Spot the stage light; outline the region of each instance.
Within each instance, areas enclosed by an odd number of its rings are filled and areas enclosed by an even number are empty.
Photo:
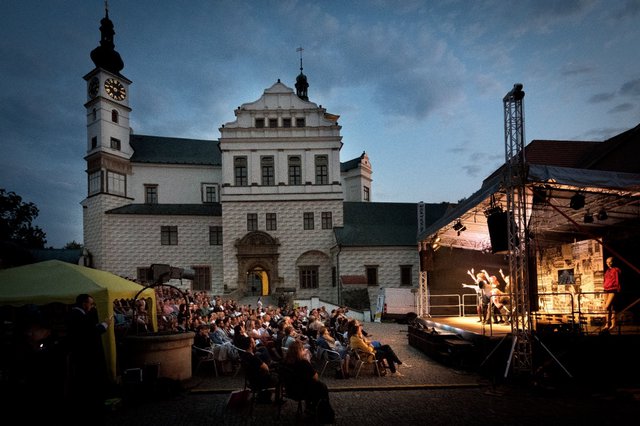
[[[578,210],[584,207],[585,203],[585,196],[579,193],[576,193],[575,195],[571,197],[570,202],[570,207],[575,210]]]
[[[605,209],[603,208],[598,212],[597,217],[599,221],[603,221],[607,219],[608,219],[608,215]]]
[[[592,214],[587,211],[587,212],[584,216],[584,223],[593,223],[594,221],[593,214]]]
[[[463,230],[464,226],[461,222],[459,218],[454,224],[453,226],[453,230],[460,232]]]

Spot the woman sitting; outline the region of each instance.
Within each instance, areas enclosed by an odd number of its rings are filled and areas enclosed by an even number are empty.
[[[336,352],[338,355],[332,352],[328,352],[329,360],[334,360],[341,359],[342,376],[347,379],[349,375],[349,366],[350,358],[348,348],[342,345],[331,336],[328,328],[323,326],[319,329],[317,341],[318,347],[321,348]]]
[[[402,376],[402,374],[397,371],[395,364],[401,365],[402,363],[398,358],[392,348],[388,345],[379,344],[375,346],[362,334],[362,327],[360,323],[356,321],[351,323],[349,334],[349,343],[352,350],[360,351],[367,359],[386,360],[389,369],[394,376]]]
[[[305,356],[305,349],[303,343],[296,339],[289,347],[279,371],[279,375],[284,385],[286,394],[293,398],[306,400],[308,411],[317,413],[319,423],[334,423],[335,419],[335,413],[329,401],[328,389],[325,383],[319,380],[317,371]]]

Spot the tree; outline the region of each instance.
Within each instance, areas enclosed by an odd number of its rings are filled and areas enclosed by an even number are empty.
[[[67,243],[63,248],[66,249],[82,249],[83,247],[83,245],[79,243],[74,240],[71,240],[73,241]]]
[[[37,226],[32,225],[33,220],[38,216],[39,210],[35,204],[30,202],[23,202],[22,197],[13,192],[8,192],[4,189],[0,188],[0,242],[7,243],[12,243],[30,249],[43,249],[46,243],[46,234],[42,229]]]

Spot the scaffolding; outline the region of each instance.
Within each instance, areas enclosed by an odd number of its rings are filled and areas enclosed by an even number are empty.
[[[509,268],[510,294],[512,302],[512,315],[511,328],[513,337],[511,351],[505,371],[505,378],[511,367],[515,373],[533,373],[532,348],[532,332],[531,319],[529,314],[530,308],[528,266],[529,247],[526,216],[526,179],[523,99],[525,95],[522,84],[515,84],[512,90],[503,97],[504,111],[505,139],[505,164],[504,185],[506,190],[507,228],[509,259]]]

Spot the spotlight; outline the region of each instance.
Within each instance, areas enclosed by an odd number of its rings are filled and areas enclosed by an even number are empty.
[[[463,225],[462,228],[460,228],[457,232],[457,234],[459,237],[461,233],[467,229],[466,226]]]
[[[593,223],[594,221],[593,214],[592,214],[587,211],[587,212],[584,216],[584,223]]]
[[[575,210],[578,210],[584,207],[585,203],[585,196],[579,193],[576,193],[570,200],[570,207]]]
[[[603,208],[598,212],[597,217],[599,221],[603,221],[607,219],[608,219],[608,215],[605,209]]]
[[[459,219],[455,222],[453,226],[453,230],[458,231],[458,234],[465,229],[462,228],[465,228],[466,229]]]

